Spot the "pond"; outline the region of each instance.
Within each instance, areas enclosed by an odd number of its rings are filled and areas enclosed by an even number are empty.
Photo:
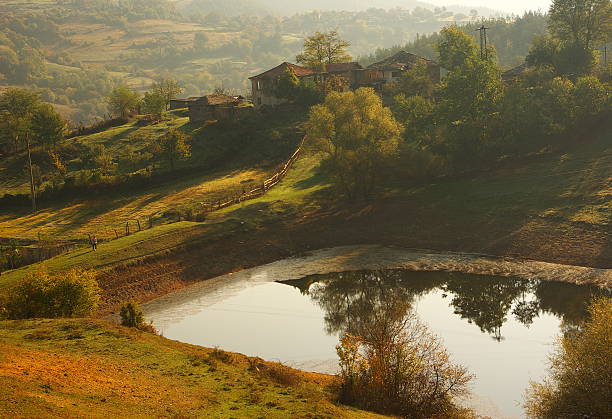
[[[541,378],[546,373],[546,361],[555,337],[567,330],[578,327],[586,315],[586,307],[593,294],[608,293],[605,289],[561,283],[479,275],[441,272],[418,272],[399,270],[376,270],[309,276],[302,279],[277,282],[264,273],[208,281],[189,290],[144,306],[146,315],[166,338],[209,347],[217,346],[223,349],[284,363],[309,371],[336,373],[337,367],[336,344],[344,332],[359,334],[361,325],[369,322],[394,301],[404,301],[430,329],[441,338],[453,361],[467,367],[476,377],[472,386],[474,397],[469,403],[481,413],[501,418],[524,416],[520,404],[529,381]]]

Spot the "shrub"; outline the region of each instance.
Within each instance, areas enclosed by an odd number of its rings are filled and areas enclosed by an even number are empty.
[[[144,315],[142,311],[136,302],[130,302],[120,308],[120,313],[121,321],[121,325],[129,327],[140,328],[144,323]]]
[[[137,302],[129,302],[120,308],[121,325],[128,327],[137,328],[137,329],[150,332],[155,333],[156,331],[152,324],[146,323],[144,319],[144,315]]]
[[[442,347],[439,339],[430,333],[426,327],[420,323],[413,312],[401,307],[390,307],[390,309],[362,329],[363,336],[356,336],[345,333],[336,349],[340,359],[341,379],[341,401],[362,408],[386,414],[397,415],[408,418],[455,417],[468,416],[469,411],[465,412],[454,404],[454,399],[466,395],[468,383],[472,378],[463,367],[452,364],[447,353]]]
[[[233,358],[232,354],[219,349],[219,348],[215,347],[210,353],[209,355],[209,359],[212,360],[216,360],[220,361],[225,364],[231,364],[233,360]]]
[[[96,278],[96,272],[76,268],[56,275],[50,275],[44,267],[37,271],[29,274],[19,284],[12,288],[5,303],[6,316],[11,319],[71,317],[83,317],[88,315],[97,308],[100,298],[100,290]]]
[[[580,330],[569,332],[557,341],[555,351],[550,358],[550,375],[540,383],[532,382],[526,393],[525,408],[529,417],[538,418],[600,418],[609,417],[612,398],[612,388],[610,381],[612,370],[612,306],[612,298],[603,298],[593,302],[589,310],[592,318]]]

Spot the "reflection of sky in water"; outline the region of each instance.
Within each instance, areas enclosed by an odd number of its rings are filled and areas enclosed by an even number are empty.
[[[209,347],[217,346],[223,349],[275,361],[280,361],[308,370],[333,373],[336,367],[335,347],[339,337],[325,334],[324,311],[308,296],[302,295],[298,289],[287,285],[269,282],[265,277],[208,284],[176,301],[147,306],[147,317],[167,338]],[[456,315],[450,304],[452,293],[446,299],[442,290],[436,289],[417,298],[416,308],[420,318],[428,324],[433,332],[442,337],[453,360],[467,367],[477,376],[473,388],[479,399],[492,401],[503,414],[517,416],[523,415],[519,403],[530,379],[539,379],[545,372],[547,355],[554,337],[559,333],[560,320],[552,314],[540,313],[528,329],[509,314],[502,328],[503,341],[498,342],[489,335],[481,332],[479,327]]]

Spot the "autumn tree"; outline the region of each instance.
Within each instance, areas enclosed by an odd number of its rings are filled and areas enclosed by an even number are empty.
[[[333,92],[328,95],[323,104],[317,105],[311,108],[307,131],[307,137],[313,150],[323,153],[326,157],[322,167],[329,172],[337,188],[350,199],[369,197],[377,189],[381,177],[389,161],[397,150],[398,140],[401,130],[389,109],[384,107],[380,98],[371,88],[361,88],[353,92]]]
[[[176,161],[187,158],[191,156],[191,148],[187,142],[188,136],[180,130],[174,129],[170,129],[166,134],[161,137],[154,150],[156,155],[169,163],[171,170],[174,170]]]
[[[452,363],[439,338],[435,336],[417,318],[409,303],[402,299],[389,298],[381,302],[377,314],[361,325],[359,335],[345,334],[336,349],[340,360],[341,396],[343,402],[385,414],[397,415],[406,418],[422,419],[436,417],[471,417],[470,412],[455,405],[456,399],[469,394],[468,385],[472,377],[464,367]]]
[[[133,112],[137,111],[140,101],[140,97],[138,93],[125,86],[114,87],[108,97],[108,103],[112,113],[117,116],[125,119]]]
[[[569,332],[557,341],[554,352],[550,358],[549,376],[541,382],[532,382],[526,396],[525,408],[529,417],[545,419],[570,418],[600,418],[609,417],[612,397],[612,386],[610,385],[612,364],[612,298],[603,298],[594,302],[590,308],[591,317],[580,330]]]
[[[348,62],[353,58],[348,54],[347,49],[350,45],[350,43],[341,39],[337,31],[333,30],[328,32],[317,32],[313,35],[309,37],[304,41],[303,50],[296,58],[297,62],[318,70],[324,70],[326,64]]]
[[[9,319],[46,318],[79,317],[85,317],[96,309],[100,301],[100,289],[96,277],[96,272],[78,268],[65,272],[51,275],[44,267],[31,272],[9,292],[5,306],[5,310]]]

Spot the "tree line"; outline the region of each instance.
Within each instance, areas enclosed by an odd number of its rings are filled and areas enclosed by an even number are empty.
[[[349,198],[367,198],[384,185],[384,180],[395,175],[405,181],[421,180],[491,167],[502,157],[519,156],[548,147],[558,147],[566,136],[571,135],[580,127],[587,127],[605,119],[611,108],[610,66],[597,65],[595,46],[611,34],[609,22],[612,12],[609,2],[592,2],[585,0],[557,0],[551,9],[548,35],[534,41],[527,56],[528,69],[513,80],[502,81],[501,70],[492,47],[483,56],[472,35],[455,26],[449,26],[440,32],[436,45],[437,61],[448,73],[437,83],[430,77],[426,63],[418,64],[402,75],[398,82],[385,85],[383,95],[391,98],[389,107],[385,107],[380,97],[371,89],[362,88],[354,92],[332,92],[310,111],[308,134],[312,148],[326,156],[322,164],[334,181],[339,191]],[[583,29],[573,30],[574,16],[562,13],[566,3],[587,4],[594,9],[584,8]]]
[[[29,195],[33,212],[38,209],[37,198],[41,191],[42,186],[46,183],[54,190],[69,186],[65,158],[66,150],[59,144],[68,133],[68,123],[50,104],[43,102],[37,93],[26,89],[12,88],[0,94],[0,151],[19,160],[20,155],[25,161],[25,171],[30,189]],[[148,118],[148,123],[159,121],[168,107],[169,102],[181,92],[181,88],[175,80],[169,78],[159,80],[141,99],[138,93],[125,86],[114,87],[107,99],[109,106],[121,123],[126,123],[134,113],[144,112]],[[177,161],[190,156],[189,137],[180,130],[171,129],[150,144],[150,153],[132,153],[130,164],[140,165],[139,159],[165,161],[173,171]],[[83,168],[94,168],[96,176],[107,176],[115,173],[117,165],[114,159],[102,145],[93,145],[78,153]],[[68,150],[68,154],[73,154],[74,150]],[[101,124],[102,129],[106,128],[106,124]],[[93,177],[85,182],[91,183]]]

